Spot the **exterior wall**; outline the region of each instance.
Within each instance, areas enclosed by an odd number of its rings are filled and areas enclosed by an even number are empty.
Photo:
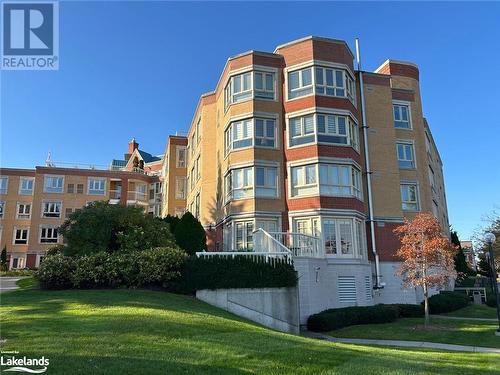
[[[196,297],[201,300],[211,305],[218,307],[242,317],[261,324],[267,327],[281,331],[296,334],[300,333],[298,308],[297,293],[297,288],[258,288],[256,289],[232,289],[200,290],[196,292]]]
[[[170,136],[168,141],[162,168],[162,217],[169,215],[175,215],[186,209],[186,199],[181,199],[176,191],[177,187],[177,179],[187,178],[187,151],[184,151],[184,167],[178,164],[178,149],[187,147],[187,138],[182,136]],[[187,182],[186,184],[185,194],[187,198]]]

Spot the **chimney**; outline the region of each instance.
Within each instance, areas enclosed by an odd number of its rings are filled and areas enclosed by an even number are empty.
[[[138,150],[139,145],[136,141],[134,137],[128,144],[128,154],[132,154],[137,148]]]

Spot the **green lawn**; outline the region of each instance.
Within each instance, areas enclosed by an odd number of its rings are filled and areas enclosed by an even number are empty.
[[[499,325],[495,322],[488,322],[465,320],[457,320],[447,319],[444,316],[431,319],[432,330],[423,330],[424,318],[410,318],[400,319],[391,323],[382,324],[360,325],[351,326],[329,332],[329,335],[336,337],[378,339],[391,339],[400,340],[423,341],[464,345],[500,348],[500,337],[494,335],[494,332]]]
[[[16,284],[18,286],[22,289],[27,289],[38,288],[39,286],[39,284],[37,280],[32,277],[28,278],[24,278],[17,281]]]
[[[1,337],[7,339],[1,350],[17,350],[21,356],[45,356],[51,360],[47,374],[301,374],[483,374],[495,374],[500,366],[500,355],[486,354],[400,349],[339,344],[276,332],[251,323],[191,298],[161,292],[134,290],[64,291],[52,292],[29,289],[1,294]]]
[[[450,313],[444,314],[442,315],[449,316],[459,317],[476,318],[487,318],[496,319],[497,317],[496,308],[493,308],[486,305],[475,305],[473,304],[466,307]]]

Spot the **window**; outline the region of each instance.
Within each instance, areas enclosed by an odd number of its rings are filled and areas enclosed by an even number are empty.
[[[255,118],[232,122],[225,131],[225,151],[226,155],[233,149],[237,149],[246,147],[250,147],[254,145],[254,138],[255,140],[255,146],[262,147],[275,147],[275,139],[276,135],[275,126],[276,121],[274,119]]]
[[[0,201],[0,218],[3,218],[4,217],[5,207],[5,201]]]
[[[176,149],[176,167],[179,168],[185,168],[186,166],[186,147],[182,146],[177,146]]]
[[[62,202],[58,201],[59,202],[43,202],[42,209],[42,216],[48,218],[59,218],[61,215]]]
[[[314,115],[308,115],[306,116],[297,117],[289,119],[290,137],[290,146],[314,142]]]
[[[315,67],[315,82],[316,94],[344,97],[346,96],[346,91],[344,79],[346,78],[343,70],[329,69],[331,68]]]
[[[12,268],[15,269],[20,269],[24,268],[24,263],[25,259],[20,257],[14,257],[12,263]]]
[[[432,202],[432,211],[434,216],[438,219],[439,217],[439,210],[437,202],[434,199]]]
[[[231,171],[232,179],[232,198],[236,199],[247,198],[253,196],[253,167],[237,169]]]
[[[409,106],[407,105],[393,104],[394,125],[396,128],[407,129],[411,129],[410,117],[409,110]]]
[[[312,79],[312,67],[308,67],[300,70],[293,71],[288,73],[288,95],[289,99],[291,99],[311,94],[313,92]]]
[[[197,123],[196,128],[196,144],[198,145],[200,143],[201,139],[201,118],[200,118]]]
[[[84,186],[83,184],[77,184],[77,194],[83,194]]]
[[[196,176],[196,181],[198,181],[201,177],[201,160],[200,162],[201,154],[196,160],[195,164]]]
[[[187,182],[185,177],[176,177],[176,186],[175,195],[176,199],[186,199],[186,192],[187,188],[186,184]]]
[[[305,144],[316,142],[331,144],[350,145],[358,150],[359,148],[359,137],[357,124],[348,116],[319,113],[290,118],[289,123],[290,146]]]
[[[237,75],[231,77],[225,89],[225,109],[232,103],[235,103],[252,98],[259,99],[264,99],[275,100],[275,75],[273,72],[251,71],[252,72],[247,72]]]
[[[431,166],[429,164],[428,169],[429,182],[433,191],[436,191],[436,187],[435,176],[434,172]]]
[[[40,232],[40,243],[57,243],[58,241],[58,229],[53,227],[41,227]]]
[[[8,188],[8,177],[0,177],[0,194],[7,194]]]
[[[341,256],[348,256],[350,257],[354,256],[354,252],[353,221],[350,219],[342,220],[344,219],[323,219],[323,237],[326,254]]]
[[[31,203],[17,203],[17,218],[20,219],[30,219],[31,213]]]
[[[33,195],[34,178],[25,177],[21,177],[20,179],[19,194],[22,195]]]
[[[69,194],[73,194],[75,191],[75,185],[73,184],[68,184],[67,187],[67,193]]]
[[[182,207],[175,207],[174,215],[180,218],[184,215],[185,211],[186,210]]]
[[[200,193],[198,193],[195,198],[195,216],[198,220],[200,216]]]
[[[414,147],[413,143],[409,142],[399,142],[395,145],[397,145],[397,152],[398,162],[399,168],[404,169],[410,169],[415,168]]]
[[[60,176],[50,176],[46,175],[44,178],[44,192],[51,193],[63,193],[64,177]]]
[[[350,196],[362,199],[361,173],[356,167],[348,165],[324,164],[311,164],[306,166],[292,167],[291,171],[292,179],[292,183],[291,196],[317,195],[318,194],[326,196]],[[318,165],[319,167],[319,191],[316,176]]]
[[[14,239],[13,243],[16,244],[28,244],[28,241],[29,229],[25,228],[20,228],[22,229],[15,228],[14,231]]]
[[[277,168],[271,167],[255,167],[256,175],[256,197],[277,197]]]
[[[91,195],[105,195],[105,193],[106,179],[100,178],[89,178],[88,183],[88,194]]]
[[[71,208],[66,208],[65,211],[65,218],[68,219],[73,212],[73,209]]]
[[[240,251],[251,250],[253,249],[253,229],[254,225],[253,221],[244,221],[235,223],[235,243],[236,251]]]
[[[418,193],[418,189],[416,184],[409,183],[405,183],[400,186],[401,191],[402,205],[402,210],[413,211],[418,211],[419,209]]]

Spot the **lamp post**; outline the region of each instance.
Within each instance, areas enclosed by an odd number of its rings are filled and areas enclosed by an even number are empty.
[[[496,239],[496,236],[492,233],[487,233],[484,238],[486,243],[488,244],[489,258],[490,262],[491,274],[491,279],[496,299],[497,311],[497,315],[499,327],[495,333],[495,335],[500,336],[500,299],[498,294],[498,290],[497,275],[494,259],[493,250],[492,246]]]

